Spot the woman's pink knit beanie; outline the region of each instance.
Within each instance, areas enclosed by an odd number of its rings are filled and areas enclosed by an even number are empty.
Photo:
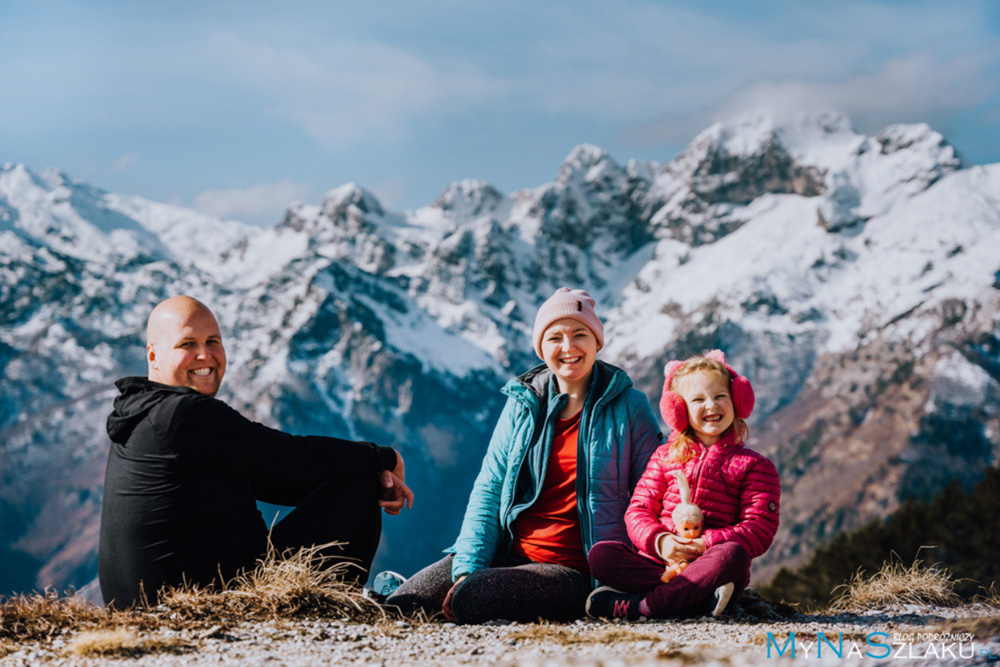
[[[534,348],[539,358],[543,358],[541,347],[542,336],[547,328],[554,322],[560,319],[567,318],[578,320],[585,325],[594,333],[600,349],[604,344],[604,328],[595,311],[595,301],[585,290],[575,290],[564,287],[560,287],[540,308],[535,319],[533,331],[533,338]]]

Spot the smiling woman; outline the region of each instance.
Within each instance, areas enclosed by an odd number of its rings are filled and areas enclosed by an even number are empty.
[[[590,380],[597,354],[602,346],[593,330],[578,320],[566,316],[553,322],[545,328],[540,347],[542,360],[552,372],[561,393],[566,394],[569,398],[560,414],[560,418],[569,418],[580,412]]]
[[[468,503],[460,535],[447,557],[421,570],[387,599],[387,604],[434,614],[442,610],[446,617],[460,623],[479,623],[500,618],[517,621],[568,620],[580,617],[593,583],[585,555],[595,541],[625,537],[624,514],[629,497],[647,461],[662,439],[648,402],[622,370],[595,358],[604,345],[604,328],[594,309],[596,304],[587,292],[563,287],[539,308],[532,333],[535,352],[545,363],[508,382],[503,391],[508,397]]]

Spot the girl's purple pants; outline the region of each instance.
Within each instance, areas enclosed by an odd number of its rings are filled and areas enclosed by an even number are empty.
[[[592,575],[601,583],[624,592],[645,594],[645,601],[653,617],[663,617],[675,615],[710,598],[717,587],[732,581],[735,587],[732,600],[737,600],[748,585],[750,576],[750,558],[745,548],[737,543],[729,542],[711,546],[669,582],[664,584],[660,579],[666,565],[658,559],[647,557],[630,545],[615,541],[602,541],[594,545],[587,556]]]

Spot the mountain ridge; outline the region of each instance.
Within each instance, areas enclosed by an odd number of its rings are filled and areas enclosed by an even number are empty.
[[[255,419],[295,432],[324,432],[400,446],[419,495],[414,514],[388,521],[380,563],[410,572],[449,545],[502,400],[498,390],[507,378],[536,364],[529,338],[535,308],[562,284],[586,288],[596,297],[607,332],[603,358],[624,367],[656,406],[666,360],[720,346],[758,390],[750,444],[773,457],[785,479],[783,523],[774,547],[754,568],[758,578],[799,560],[834,532],[890,512],[906,494],[929,494],[956,477],[971,484],[976,464],[995,461],[1000,448],[999,260],[989,249],[1000,246],[1000,164],[965,168],[945,138],[924,124],[891,126],[874,137],[856,134],[843,114],[820,114],[785,122],[762,116],[708,128],[671,162],[616,161],[604,150],[586,143],[570,151],[551,183],[505,195],[485,181],[457,181],[424,208],[395,213],[357,183],[331,189],[319,204],[293,204],[275,225],[264,229],[119,194],[7,163],[0,172],[0,364],[4,379],[0,397],[0,519],[7,555],[42,563],[32,585],[84,585],[92,578],[110,383],[120,375],[143,374],[141,331],[151,306],[171,293],[190,293],[210,304],[219,316],[231,354],[229,377],[220,396]],[[975,441],[966,448],[940,435],[951,427]]]

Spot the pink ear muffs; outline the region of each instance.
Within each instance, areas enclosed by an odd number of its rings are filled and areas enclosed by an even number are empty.
[[[677,370],[682,366],[684,362],[675,360],[669,362],[664,368],[665,380],[660,403],[661,416],[672,431],[682,432],[689,426],[687,407],[682,397],[670,388]],[[731,376],[731,396],[733,401],[735,416],[742,419],[748,418],[752,412],[755,401],[754,393],[750,382],[747,378],[736,373],[734,369],[727,364],[725,354],[720,350],[712,350],[703,356],[723,364]]]
[[[664,368],[665,380],[660,402],[661,416],[672,431],[681,432],[685,430],[689,424],[686,404],[680,394],[670,389],[675,374],[678,368],[683,365],[682,361],[673,360],[669,362]]]

